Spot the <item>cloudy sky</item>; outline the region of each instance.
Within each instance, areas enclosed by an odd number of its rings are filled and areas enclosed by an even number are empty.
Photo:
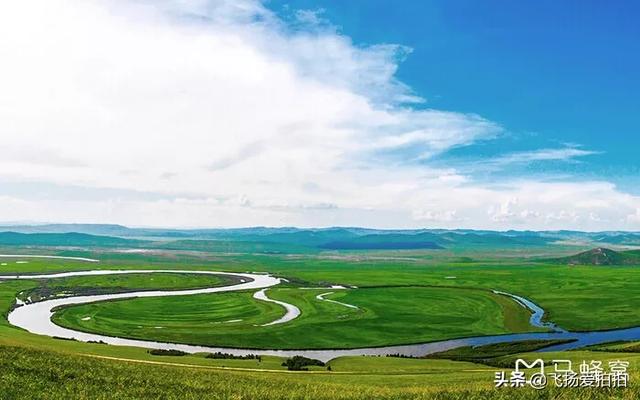
[[[631,18],[640,11],[578,2],[559,5],[544,1],[528,6],[470,2],[427,1],[399,3],[391,1],[349,2],[338,1],[178,0],[25,0],[0,2],[0,222],[42,222],[118,223],[133,226],[196,227],[284,226],[361,226],[387,228],[432,228],[640,230],[640,124],[637,119],[640,102],[638,27]]]

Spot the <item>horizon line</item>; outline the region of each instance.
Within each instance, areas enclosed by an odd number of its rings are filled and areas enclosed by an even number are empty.
[[[361,230],[398,232],[405,231],[441,231],[458,232],[462,231],[481,232],[504,233],[515,232],[522,233],[526,232],[545,233],[553,233],[568,232],[593,234],[606,233],[623,233],[640,234],[640,231],[624,230],[594,230],[594,231],[570,229],[541,230],[529,229],[516,229],[512,228],[503,230],[480,228],[430,228],[426,227],[418,228],[382,228],[346,225],[344,226],[336,225],[321,227],[302,227],[289,225],[285,226],[273,226],[259,225],[228,227],[179,227],[157,226],[131,226],[115,223],[106,223],[66,222],[0,222],[0,228],[23,227],[31,227],[35,228],[56,225],[64,226],[68,225],[85,226],[108,226],[117,227],[134,230],[138,229],[143,230],[162,230],[185,231],[212,230],[228,231],[235,230],[266,229],[274,230],[293,229],[303,231],[313,231],[337,229],[357,229]]]

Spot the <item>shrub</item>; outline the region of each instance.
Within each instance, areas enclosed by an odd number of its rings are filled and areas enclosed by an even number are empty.
[[[167,349],[169,350],[161,349],[151,349],[146,352],[152,355],[163,356],[183,356],[189,353],[174,349]]]
[[[247,355],[235,355],[227,353],[217,352],[213,353],[209,353],[205,355],[205,358],[212,359],[235,359],[246,360],[257,359],[259,363],[260,362],[262,361],[260,355],[249,354]]]
[[[319,360],[307,358],[302,356],[295,356],[288,359],[283,362],[281,366],[286,366],[288,370],[295,371],[306,371],[308,370],[307,366],[325,366],[325,363]]]

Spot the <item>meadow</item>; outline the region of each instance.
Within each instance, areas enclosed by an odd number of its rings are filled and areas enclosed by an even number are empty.
[[[289,281],[267,291],[269,297],[297,305],[302,311],[300,318],[280,326],[256,326],[280,317],[284,311],[278,305],[251,299],[252,291],[162,298],[144,298],[88,304],[65,308],[55,314],[55,322],[77,329],[130,337],[188,343],[265,348],[341,348],[423,342],[455,337],[537,330],[528,324],[529,312],[509,298],[491,293],[495,289],[528,297],[547,310],[546,318],[568,329],[605,329],[638,325],[637,309],[640,302],[634,295],[640,287],[635,266],[571,266],[549,261],[547,248],[538,253],[468,251],[462,256],[448,252],[406,251],[331,252],[318,254],[265,254],[189,253],[125,254],[95,249],[63,254],[97,257],[101,263],[62,260],[6,259],[0,267],[0,274],[99,269],[189,269],[246,272],[267,271]],[[0,388],[3,398],[174,398],[401,399],[574,399],[637,398],[640,392],[636,384],[640,356],[634,352],[638,343],[615,344],[591,350],[554,353],[527,353],[535,348],[519,345],[493,350],[491,364],[509,366],[514,357],[590,359],[623,359],[631,361],[631,388],[618,391],[550,389],[539,391],[524,389],[493,389],[493,374],[497,367],[486,364],[479,349],[464,349],[440,356],[452,359],[409,359],[389,357],[342,357],[330,361],[329,368],[311,367],[309,372],[287,372],[280,357],[264,357],[260,360],[208,359],[203,353],[179,357],[150,355],[145,349],[55,339],[31,334],[9,325],[5,318],[17,295],[47,288],[53,292],[120,291],[209,287],[228,283],[216,276],[163,273],[159,274],[9,281],[0,282],[0,307],[5,317],[0,322]],[[317,295],[330,292],[325,298],[359,307],[355,309],[316,299]],[[329,285],[346,285],[350,289],[325,289]]]
[[[551,388],[543,390],[505,388],[498,390],[492,386],[494,368],[463,362],[440,360],[420,360],[372,357],[342,358],[331,361],[332,371],[291,372],[287,371],[225,369],[212,365],[195,364],[182,366],[172,360],[128,361],[0,345],[0,391],[6,399],[139,399],[143,398],[184,399],[445,399],[461,400],[478,399],[612,399],[629,400],[639,398],[640,388],[634,383],[640,377],[635,371],[630,378],[632,385],[627,389],[609,390],[584,388],[576,389],[561,389]],[[621,358],[619,353],[575,352],[571,356],[576,361],[586,358],[607,361]],[[631,361],[633,370],[637,371],[639,356],[626,354],[624,358]],[[559,357],[566,357],[566,353],[551,353],[544,356],[549,360]]]
[[[0,266],[0,273],[23,272],[49,272],[90,268],[113,269],[133,268],[202,269],[237,272],[267,271],[289,280],[292,287],[338,285],[355,286],[359,288],[413,286],[431,286],[505,291],[527,297],[546,310],[545,318],[566,329],[579,331],[612,329],[635,326],[638,321],[636,310],[640,307],[640,299],[635,295],[640,288],[637,278],[637,267],[633,265],[615,266],[573,266],[541,261],[556,255],[577,251],[561,247],[557,249],[549,248],[531,249],[523,254],[517,250],[463,250],[464,257],[452,252],[405,251],[332,253],[317,255],[300,254],[286,255],[256,254],[200,254],[196,253],[163,255],[127,254],[93,251],[77,251],[60,253],[65,254],[101,258],[101,263],[89,265],[80,262],[48,261],[31,261],[27,264]]]
[[[338,290],[330,297],[359,307],[354,309],[338,304],[319,300],[315,297],[328,289],[312,290],[288,288],[268,290],[269,297],[299,306],[303,314],[287,324],[260,327],[284,314],[280,306],[254,300],[251,293],[224,293],[188,296],[178,300],[170,298],[142,298],[81,305],[64,308],[55,314],[53,321],[68,328],[113,336],[225,347],[289,349],[349,348],[425,342],[460,337],[535,331],[528,323],[529,313],[524,308],[505,298],[488,291],[433,287],[387,287]],[[165,312],[170,306],[172,313]]]

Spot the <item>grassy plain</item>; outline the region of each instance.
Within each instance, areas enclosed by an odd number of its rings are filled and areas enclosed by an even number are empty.
[[[250,293],[226,293],[186,296],[178,298],[142,298],[67,307],[56,313],[54,321],[65,327],[115,336],[227,347],[272,348],[348,348],[424,342],[449,338],[531,331],[528,321],[529,313],[509,300],[488,291],[431,287],[384,287],[333,291],[332,297],[349,304],[357,305],[358,309],[316,299],[317,294],[326,293],[327,289],[316,290],[285,288],[268,290],[269,297],[297,305],[303,311],[299,318],[282,325],[258,326],[279,318],[285,312],[279,305],[253,300]]]
[[[636,296],[640,289],[638,277],[638,266],[577,266],[559,265],[533,261],[525,258],[509,257],[481,260],[475,255],[462,263],[454,259],[423,257],[409,253],[395,252],[394,257],[387,255],[386,259],[373,259],[369,256],[339,256],[329,259],[312,257],[304,262],[262,257],[262,268],[279,273],[285,276],[311,283],[324,283],[354,285],[359,287],[416,285],[493,289],[499,290],[527,297],[545,309],[547,319],[568,330],[601,330],[634,326],[640,324],[640,320],[636,310],[640,308],[640,297]]]
[[[220,275],[190,274],[175,273],[155,273],[151,274],[142,274],[108,275],[91,277],[83,276],[60,278],[48,281],[57,287],[72,288],[100,288],[117,289],[121,288],[132,289],[161,289],[174,290],[211,287],[223,285],[232,280],[224,276]]]
[[[498,314],[513,306],[511,317],[521,315],[513,302],[502,297],[492,298],[487,289],[497,289],[529,297],[546,309],[550,320],[570,329],[601,329],[638,325],[640,301],[636,295],[640,287],[636,266],[573,267],[541,263],[514,254],[501,256],[467,253],[464,259],[447,255],[435,256],[427,252],[337,253],[309,256],[246,255],[224,254],[209,255],[191,254],[164,256],[81,253],[100,258],[100,263],[86,263],[60,260],[31,260],[26,264],[16,264],[14,260],[3,260],[0,273],[59,271],[88,269],[155,268],[200,269],[235,271],[269,271],[291,279],[291,285],[268,291],[271,297],[290,301],[306,311],[287,336],[328,335],[317,328],[329,324],[328,333],[342,324],[367,324],[369,315],[380,324],[391,317],[377,311],[380,306],[396,310],[396,316],[414,322],[406,324],[407,335],[422,334],[407,329],[431,308],[433,318],[456,311],[446,299],[463,303],[461,310],[477,307],[484,313],[491,312],[489,320],[467,329],[493,329],[501,323]],[[347,357],[331,361],[332,371],[320,370],[298,373],[284,372],[279,358],[266,357],[261,364],[254,360],[210,360],[201,355],[178,357],[151,356],[143,349],[74,342],[33,335],[10,326],[4,318],[0,324],[0,398],[121,398],[348,399],[610,399],[635,399],[640,397],[640,354],[621,352],[625,347],[610,352],[590,351],[524,354],[529,358],[588,360],[626,359],[631,362],[631,389],[617,391],[549,389],[540,391],[513,389],[495,390],[492,385],[494,368],[474,363],[444,360],[403,359],[379,357]],[[237,298],[217,304],[238,307],[232,314],[245,313],[245,317],[229,318],[230,313],[209,309],[199,318],[208,318],[211,323],[236,319],[261,322],[255,307],[274,307],[260,311],[265,316],[282,314],[276,305],[250,300],[250,294],[235,293]],[[335,291],[328,298],[359,306],[370,311],[360,313],[336,304],[317,301],[314,296],[330,290],[299,290],[297,284],[306,286],[333,284],[356,285],[358,290]],[[5,316],[17,293],[39,286],[36,280],[0,282],[0,308]],[[192,310],[195,304],[181,304],[183,300],[164,304],[165,310]],[[394,295],[378,300],[366,293],[393,291]],[[229,337],[240,327],[232,324],[211,324],[224,327]],[[458,328],[444,319],[434,319],[450,332]],[[132,283],[130,287],[154,286],[144,280]],[[390,321],[387,328],[400,335],[402,326],[394,327]],[[471,297],[469,306],[455,296]],[[150,314],[149,326],[162,316]],[[523,320],[508,328],[503,318],[503,329],[515,329]],[[97,315],[113,303],[98,306]],[[385,336],[382,332],[367,339],[375,340]],[[185,322],[194,321],[197,317],[191,314]],[[376,322],[369,326],[375,332]]]
[[[15,347],[0,346],[0,391],[6,399],[139,399],[143,398],[164,399],[420,399],[478,400],[483,399],[561,399],[614,399],[629,400],[639,398],[640,388],[635,383],[640,377],[637,372],[631,374],[631,388],[612,390],[592,389],[559,389],[551,388],[539,391],[508,388],[494,389],[492,382],[495,369],[471,363],[442,360],[420,360],[385,358],[352,357],[331,361],[332,371],[299,372],[257,370],[253,371],[224,369],[204,365],[180,366],[170,361],[158,360],[145,362],[108,359]],[[575,361],[596,359],[606,361],[620,358],[620,354],[585,352],[575,352],[571,358]],[[633,371],[637,371],[639,355],[624,358],[631,362]],[[544,355],[547,360],[567,357],[566,353],[552,353]]]
[[[59,260],[30,260],[28,264],[17,264],[10,259],[7,266],[0,266],[0,273],[54,271],[100,268],[109,269],[134,268],[149,268],[204,269],[228,271],[269,271],[304,285],[344,284],[360,287],[418,285],[444,286],[501,290],[528,297],[545,309],[547,318],[565,329],[577,330],[610,329],[633,326],[640,323],[636,310],[640,307],[640,297],[634,295],[640,290],[640,282],[637,278],[637,266],[573,266],[544,263],[518,252],[466,252],[464,257],[446,253],[406,251],[334,253],[318,255],[295,255],[291,256],[273,255],[221,254],[210,255],[194,254],[174,254],[169,257],[162,255],[106,253],[86,251],[70,254],[100,258],[100,263],[88,263]],[[539,258],[548,258],[555,254],[549,250],[536,253]]]
[[[55,314],[54,321],[62,326],[77,327],[82,330],[104,333],[114,336],[198,344],[238,345],[243,339],[229,334],[236,332],[259,330],[254,324],[265,324],[279,318],[282,314],[280,305],[253,300],[251,291],[242,293],[208,294],[182,296],[178,299],[170,297],[141,298],[88,304],[64,309]],[[83,321],[87,316],[92,319]]]

